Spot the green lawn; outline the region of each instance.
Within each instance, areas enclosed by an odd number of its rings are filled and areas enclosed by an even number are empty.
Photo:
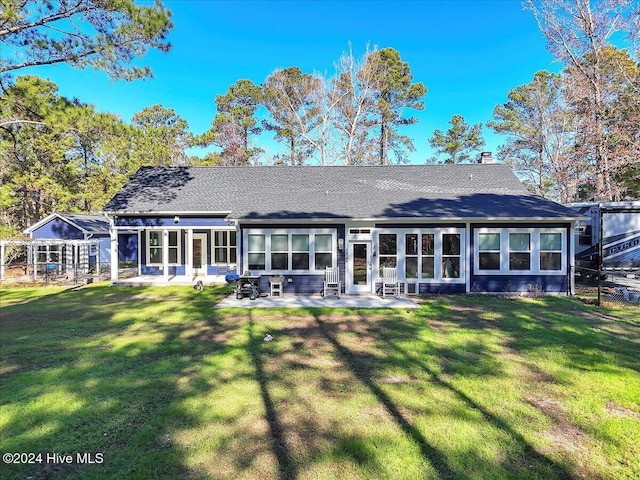
[[[10,288],[0,291],[0,453],[32,453],[35,463],[0,465],[3,478],[120,479],[124,478],[305,479],[551,479],[555,478],[640,479],[640,309],[636,307],[599,308],[568,298],[504,299],[486,296],[450,296],[426,298],[418,310],[213,310],[223,290],[180,288],[117,288],[99,284],[72,290],[57,288]],[[52,454],[72,455],[74,462],[53,459]],[[77,462],[77,455],[89,454],[95,463]],[[263,341],[268,332],[274,340]]]

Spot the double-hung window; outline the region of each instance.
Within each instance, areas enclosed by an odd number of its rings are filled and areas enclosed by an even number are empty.
[[[314,238],[315,262],[315,270],[320,270],[324,271],[326,267],[333,267],[333,248],[332,235],[328,234],[315,234]]]
[[[309,234],[292,234],[292,270],[309,270],[310,266],[310,251]]]
[[[527,271],[531,270],[531,233],[526,233],[519,232],[515,233],[509,233],[509,271]]]
[[[289,270],[289,235],[285,234],[271,234],[271,270]]]
[[[501,246],[500,233],[491,232],[493,233],[478,233],[479,265],[480,270],[501,270],[501,263],[500,256]]]
[[[248,268],[251,270],[264,270],[266,267],[266,249],[265,234],[248,234]]]
[[[540,233],[540,270],[545,271],[558,271],[562,270],[562,234],[553,232],[554,233]]]
[[[475,273],[500,274],[523,273],[533,274],[540,273],[564,272],[566,267],[564,266],[567,253],[566,240],[566,229],[558,228],[526,228],[483,228],[476,231]]]
[[[324,271],[326,267],[333,267],[336,261],[335,240],[336,234],[329,229],[295,229],[290,231],[253,229],[247,231],[246,238],[248,247],[246,263],[250,271],[304,272],[317,271]]]

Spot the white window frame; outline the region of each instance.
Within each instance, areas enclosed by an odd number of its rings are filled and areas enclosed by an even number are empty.
[[[331,235],[331,252],[325,251],[320,251],[317,253],[332,253],[332,267],[336,269],[338,260],[337,243],[337,231],[335,228],[303,229],[298,228],[290,229],[269,229],[247,228],[243,230],[243,245],[247,245],[242,254],[243,265],[254,274],[263,273],[302,274],[323,274],[325,270],[315,270],[315,234]],[[248,254],[248,241],[249,235],[265,235],[265,270],[253,270],[249,269]],[[288,235],[288,269],[271,269],[271,235],[284,235]],[[309,268],[304,270],[292,269],[292,253],[309,253]],[[292,235],[308,235],[309,241],[309,252],[293,251]]]
[[[238,257],[237,256],[237,235],[236,230],[232,229],[222,230],[218,229],[214,229],[212,232],[211,253],[212,265],[233,265],[237,264]],[[225,248],[228,261],[224,262],[216,262],[216,250],[220,250]],[[227,245],[217,245],[217,233],[224,233],[226,238]],[[236,244],[231,244],[231,233],[236,233]],[[231,253],[234,249],[236,253],[236,261],[230,261]]]
[[[165,248],[163,243],[165,238],[164,234],[165,230],[155,229],[149,229],[145,231],[146,241],[146,266],[162,266],[164,262],[151,262],[151,258],[150,249],[151,251],[150,238],[152,232],[159,232],[161,241],[159,245],[154,245],[155,248],[160,248],[162,252]],[[167,249],[177,249],[176,258],[177,262],[169,262],[167,266],[178,266],[182,265],[182,230],[170,229],[166,229],[168,242],[170,232],[176,232],[177,244],[176,246],[167,245]]]
[[[564,263],[565,265],[563,252],[565,243],[565,239],[561,236],[561,246],[560,250],[554,249],[542,249],[541,242],[540,243],[540,247],[537,253],[540,271],[543,272],[547,272],[551,274],[561,272],[564,267],[565,269]],[[556,270],[552,269],[542,269],[542,257],[541,259],[543,253],[550,253],[548,254],[561,253],[561,269]],[[544,232],[540,232],[540,237],[544,234],[556,234],[560,232],[542,231]]]
[[[565,275],[567,272],[567,230],[561,227],[543,228],[545,227],[529,228],[519,228],[515,227],[501,228],[482,227],[474,229],[474,275],[510,275],[514,276],[519,275]],[[479,258],[480,254],[479,245],[479,236],[484,233],[496,233],[500,234],[500,270],[481,270],[479,266]],[[530,246],[529,250],[530,258],[530,270],[510,270],[510,256],[509,233],[528,233],[530,236]],[[552,253],[561,253],[561,270],[542,270],[540,263],[540,234],[545,234],[547,233],[559,233],[561,236],[561,251],[554,250]]]
[[[466,280],[466,266],[467,256],[465,251],[466,247],[466,227],[439,227],[423,228],[381,228],[376,230],[375,241],[375,251],[379,257],[379,234],[397,234],[397,244],[396,261],[399,280],[412,283],[453,284],[464,284]],[[418,278],[406,278],[406,234],[418,234]],[[444,277],[443,266],[444,257],[456,256],[460,258],[460,270],[459,277],[451,278]],[[460,235],[459,255],[443,255],[443,236],[449,234]],[[434,255],[422,255],[422,237],[426,234],[432,234],[434,238]],[[422,278],[422,258],[434,258],[434,276]],[[381,273],[378,257],[374,263],[379,278]],[[417,255],[410,255],[411,258]]]

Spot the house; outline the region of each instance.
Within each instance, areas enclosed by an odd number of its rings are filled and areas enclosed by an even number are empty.
[[[228,271],[247,272],[261,276],[261,288],[266,290],[269,275],[285,276],[284,293],[319,294],[322,290],[325,266],[339,267],[345,294],[372,294],[379,291],[382,268],[396,266],[403,294],[483,292],[529,292],[572,293],[573,229],[579,216],[564,206],[529,193],[507,165],[482,163],[458,165],[249,167],[142,167],[104,208],[111,221],[111,242],[116,245],[123,232],[135,232],[139,275],[152,275],[165,280],[180,278],[192,281],[198,278],[222,281]],[[117,260],[112,258],[112,282],[118,282]]]
[[[33,262],[55,264],[64,266],[79,265],[85,271],[94,271],[104,268],[108,269],[111,260],[109,222],[104,215],[94,215],[67,213],[53,213],[24,230],[31,240],[30,244],[34,247]]]

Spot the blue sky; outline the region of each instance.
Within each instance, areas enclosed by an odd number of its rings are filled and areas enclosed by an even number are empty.
[[[56,82],[62,95],[95,105],[98,110],[119,114],[123,120],[129,121],[134,113],[157,103],[173,109],[188,122],[193,133],[201,133],[208,129],[215,114],[214,98],[239,79],[249,79],[260,85],[274,69],[297,66],[306,72],[334,73],[334,63],[351,45],[356,56],[363,54],[367,46],[393,47],[410,66],[414,78],[427,86],[424,112],[409,112],[419,118],[419,123],[400,131],[413,139],[417,151],[410,156],[411,163],[421,163],[432,154],[428,141],[436,128],[446,130],[452,115],[459,114],[472,124],[491,120],[494,106],[505,102],[509,90],[531,81],[535,72],[544,69],[558,71],[559,65],[553,62],[531,13],[523,10],[520,0],[483,0],[343,1],[339,0],[255,1],[165,0],[165,5],[172,11],[174,26],[169,39],[173,47],[169,53],[149,52],[142,62],[152,67],[154,78],[136,82],[114,81],[101,72],[90,70],[79,71],[65,66],[40,67],[19,72],[36,74]],[[486,150],[496,151],[503,140],[485,127]],[[258,141],[270,154],[275,153],[270,133]]]

